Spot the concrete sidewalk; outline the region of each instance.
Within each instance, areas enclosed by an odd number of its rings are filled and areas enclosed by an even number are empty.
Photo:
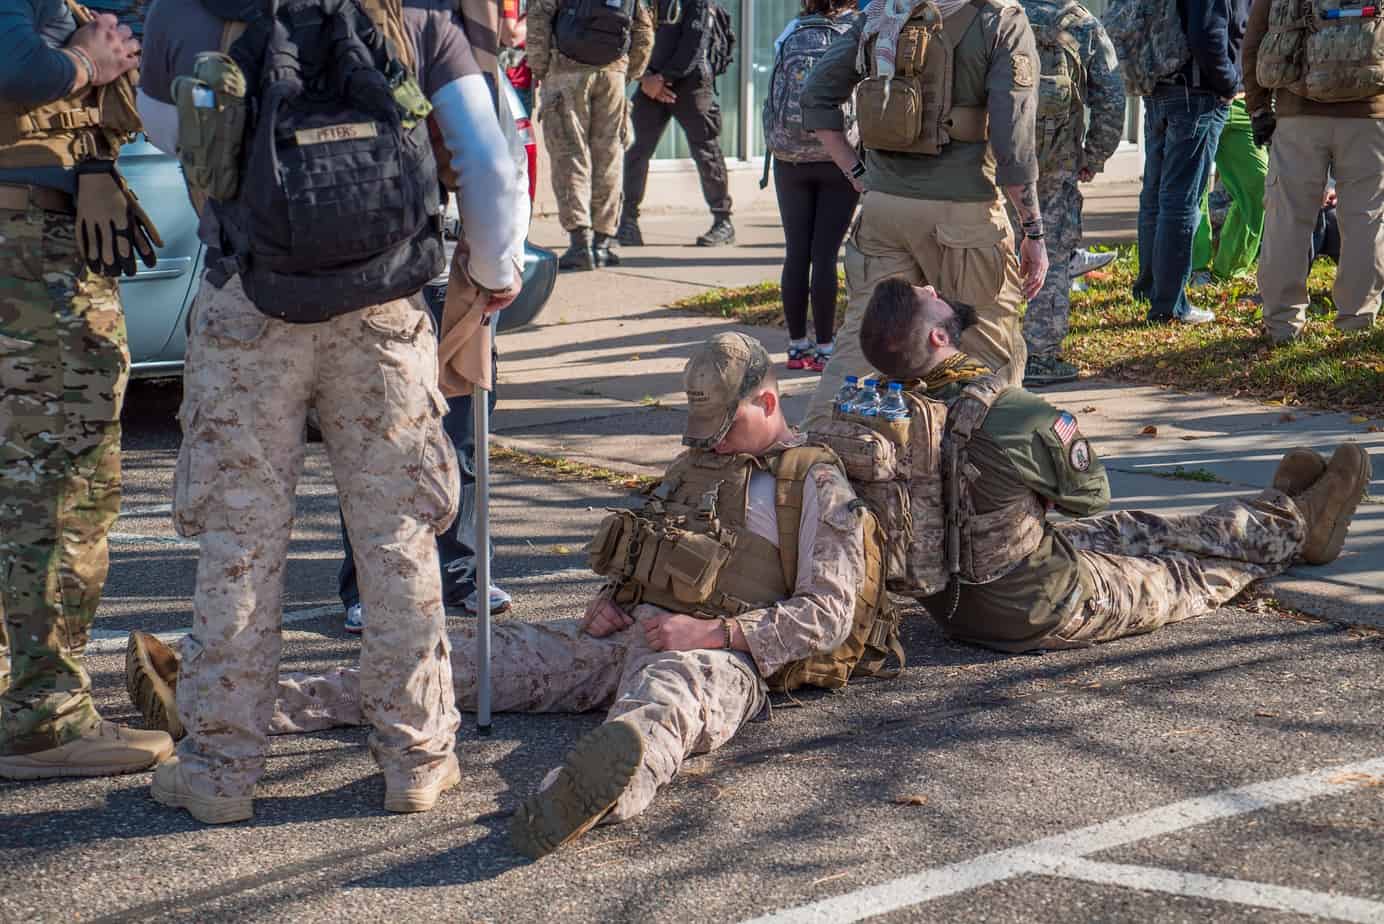
[[[648,217],[642,222],[648,247],[626,249],[619,269],[563,275],[539,326],[501,338],[500,404],[492,422],[499,442],[517,449],[560,456],[630,472],[658,474],[677,453],[684,412],[680,373],[691,346],[718,331],[740,329],[759,337],[782,363],[787,335],[781,328],[751,328],[663,307],[683,297],[719,287],[777,279],[784,247],[776,211],[737,215],[738,246],[718,249],[697,248],[690,243],[709,221],[703,212]],[[1090,378],[1046,393],[1077,416],[1110,467],[1115,505],[1173,513],[1192,512],[1265,485],[1283,451],[1304,444],[1326,452],[1345,439],[1356,439],[1384,460],[1384,433],[1367,431],[1384,421],[1353,422],[1348,415],[1313,410],[1276,408],[1252,402]],[[1357,514],[1343,556],[1323,568],[1297,567],[1270,585],[1285,605],[1335,620],[1384,626],[1384,461],[1377,461],[1369,498]],[[1132,230],[1137,203],[1137,175],[1131,180],[1126,169],[1088,193],[1104,227]],[[817,377],[780,369],[790,420],[801,416]],[[547,247],[565,246],[566,236],[553,220],[536,223],[531,239]]]

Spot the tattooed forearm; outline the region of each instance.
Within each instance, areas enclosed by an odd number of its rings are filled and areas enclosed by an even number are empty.
[[[1025,235],[1038,236],[1043,235],[1044,227],[1035,182],[1024,185],[1005,186],[1005,192],[1017,213]]]

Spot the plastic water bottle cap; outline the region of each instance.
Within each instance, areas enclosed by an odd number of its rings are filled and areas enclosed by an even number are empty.
[[[900,392],[901,394],[902,387],[901,383],[891,382],[888,386],[889,392]]]
[[[876,388],[878,384],[878,380],[871,378],[867,378],[865,381],[865,387],[870,388]]]
[[[858,377],[853,375],[849,375],[845,377],[845,383],[850,385],[854,385],[858,383]]]

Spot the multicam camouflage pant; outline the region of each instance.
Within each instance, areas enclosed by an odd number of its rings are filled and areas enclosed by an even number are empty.
[[[1043,178],[1038,185],[1041,213],[1044,217],[1046,250],[1049,258],[1049,268],[1040,292],[1028,302],[1022,328],[1029,355],[1044,358],[1056,357],[1069,328],[1070,302],[1070,260],[1082,237],[1081,213],[1083,198],[1074,175],[1062,175],[1051,179]]]
[[[1200,514],[1166,517],[1139,511],[1125,511],[1058,524],[1055,528],[1077,548],[1085,597],[1050,637],[1035,647],[1052,648],[1079,646],[1150,632],[1159,627],[1207,613],[1234,597],[1253,581],[1280,573],[1290,565],[1301,548],[1306,526],[1298,507],[1285,493],[1270,489],[1252,498],[1231,500]]]
[[[629,141],[629,118],[623,69],[556,71],[541,83],[542,103],[540,118],[545,145],[551,160],[552,184],[557,197],[560,225],[568,232],[588,227],[601,234],[614,235],[619,225],[623,200],[623,155]]]
[[[580,633],[578,619],[545,623],[499,622],[493,629],[492,670],[492,707],[499,712],[576,713],[608,708],[607,721],[619,719],[633,724],[644,736],[644,763],[608,818],[615,822],[637,816],[651,803],[657,789],[672,779],[687,756],[714,750],[729,741],[745,721],[759,714],[765,703],[764,687],[748,656],[719,650],[658,652],[648,648],[638,625],[602,639]],[[355,669],[343,668],[321,676],[287,675],[279,681],[277,704],[269,727],[271,735],[301,732],[362,723],[360,676]],[[473,711],[476,703],[476,656],[473,624],[452,632],[452,673],[459,708]]]
[[[281,603],[296,484],[304,461],[304,421],[309,405],[315,405],[354,548],[364,605],[369,614],[360,659],[363,714],[375,727],[370,748],[391,786],[428,782],[452,751],[459,718],[454,706],[435,535],[452,521],[457,507],[458,478],[455,454],[439,423],[447,405],[437,388],[436,342],[430,317],[411,301],[397,300],[313,324],[289,324],[256,311],[235,277],[219,290],[204,283],[195,306],[180,418],[185,436],[175,472],[174,523],[181,535],[201,537],[192,629],[185,640],[178,689],[179,716],[189,733],[178,748],[192,788],[207,795],[250,796],[264,768],[264,752],[281,647]]]
[[[81,659],[109,566],[107,533],[118,514],[120,499],[120,413],[129,367],[125,327],[116,281],[90,273],[77,257],[72,216],[32,209],[26,211],[0,210],[0,613],[0,678],[10,669],[9,688],[0,699],[0,753],[25,754],[60,746],[80,735],[98,721]],[[12,651],[5,657],[6,629]]]

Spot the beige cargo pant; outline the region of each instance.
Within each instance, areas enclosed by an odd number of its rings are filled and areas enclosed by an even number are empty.
[[[963,334],[961,348],[996,371],[1007,371],[1014,385],[1022,382],[1027,354],[1018,313],[1021,296],[1020,277],[1009,220],[999,197],[990,202],[952,202],[914,199],[871,191],[863,195],[860,215],[846,244],[844,261],[848,301],[844,323],[837,336],[835,352],[819,380],[802,426],[808,430],[830,420],[832,400],[848,375],[867,376],[875,372],[864,359],[859,339],[864,312],[875,286],[886,278],[901,277],[916,285],[932,284],[942,297],[969,303],[977,310],[978,323]]]
[[[542,106],[539,117],[545,146],[551,161],[551,180],[557,199],[560,224],[568,232],[586,228],[612,237],[618,229],[623,203],[623,158],[630,139],[625,69],[595,69],[583,67],[579,70],[556,70],[541,84]]]
[[[453,700],[435,536],[455,518],[459,485],[456,457],[440,425],[446,405],[437,387],[436,342],[430,317],[410,300],[395,300],[316,324],[289,324],[259,313],[234,277],[220,291],[204,283],[195,304],[180,415],[184,436],[175,474],[174,521],[180,535],[200,538],[192,631],[184,641],[178,687],[179,716],[189,732],[177,749],[192,789],[206,796],[250,796],[262,772],[281,648],[281,604],[296,485],[305,459],[304,417],[315,405],[355,552],[367,622],[362,644],[360,682],[363,717],[375,727],[369,744],[391,787],[430,782],[452,750],[459,719]]]
[[[499,622],[494,626],[492,641],[492,705],[496,712],[577,713],[608,708],[607,721],[624,720],[639,730],[644,742],[644,763],[606,820],[623,821],[638,815],[650,804],[658,788],[669,782],[689,755],[711,752],[728,742],[745,722],[759,714],[766,702],[765,688],[748,655],[720,650],[660,652],[648,648],[639,625],[599,640],[580,632],[580,620],[562,620],[545,623]],[[288,734],[363,723],[360,672],[344,667],[324,675],[286,675],[279,680],[277,702],[269,728],[271,734]],[[459,708],[474,711],[477,696],[475,626],[471,624],[452,632],[452,674]],[[644,607],[636,607],[632,614],[639,620]]]
[[[1277,342],[1293,338],[1304,328],[1308,303],[1307,278],[1310,267],[1310,245],[1330,170],[1335,179],[1338,198],[1337,210],[1341,239],[1341,254],[1332,293],[1336,311],[1335,327],[1347,331],[1371,328],[1378,313],[1384,286],[1384,229],[1379,218],[1384,211],[1384,119],[1289,116],[1280,119],[1273,137],[1265,193],[1265,221],[1258,272],[1266,332]]]
[[[1294,561],[1301,548],[1307,526],[1296,504],[1284,493],[1269,489],[1252,498],[1231,500],[1199,514],[1167,517],[1140,511],[1124,511],[1057,524],[1055,528],[1077,549],[1084,598],[1051,636],[1034,646],[1040,648],[1080,647],[1147,632],[1212,611],[1238,594],[1251,582],[1280,573]]]

